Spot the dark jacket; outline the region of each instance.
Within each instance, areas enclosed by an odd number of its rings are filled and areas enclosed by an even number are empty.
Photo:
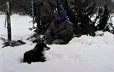
[[[72,39],[73,35],[73,25],[67,18],[65,21],[60,24],[56,24],[53,22],[51,23],[45,34],[45,35],[48,39],[50,37],[54,39],[61,39],[65,41],[66,42],[68,42]]]

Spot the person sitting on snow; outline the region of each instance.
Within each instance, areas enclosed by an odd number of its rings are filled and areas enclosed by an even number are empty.
[[[46,32],[44,37],[45,37],[46,40],[45,41],[46,44],[66,44],[72,39],[73,35],[73,25],[67,18],[67,12],[64,10],[60,10],[55,18],[55,19],[50,25]]]

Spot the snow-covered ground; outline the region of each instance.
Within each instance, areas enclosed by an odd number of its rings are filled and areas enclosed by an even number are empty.
[[[85,36],[85,35],[78,38],[76,37],[71,40],[69,44],[65,45],[47,45],[51,48],[50,50],[46,52],[46,55],[47,61],[42,63],[43,62],[38,62],[30,64],[20,62],[23,57],[24,52],[25,52],[33,48],[36,44],[34,44],[31,42],[26,40],[28,37],[32,35],[32,32],[28,29],[33,26],[31,25],[33,24],[29,23],[32,19],[30,17],[26,16],[13,15],[11,18],[12,20],[12,32],[13,40],[17,40],[21,39],[27,42],[27,44],[20,46],[12,47],[8,47],[2,48],[2,40],[0,40],[0,72],[114,72],[114,35],[110,34],[112,33],[105,32],[103,36],[95,36],[97,37]],[[7,28],[4,28],[5,20],[5,15],[0,15],[0,37],[7,39]]]

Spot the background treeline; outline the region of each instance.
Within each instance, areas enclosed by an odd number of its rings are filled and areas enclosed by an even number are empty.
[[[12,0],[8,0],[11,1],[10,6],[11,4],[11,10],[14,12],[27,12],[28,13],[31,9],[30,10],[31,6],[31,0]],[[101,5],[107,4],[109,8],[114,9],[114,3],[110,0],[95,0],[96,2],[97,7],[98,6],[103,6]],[[7,0],[0,0],[0,7],[4,4],[7,2],[5,1],[9,1]],[[56,1],[54,0],[42,0],[45,1],[49,1],[54,4],[56,4]],[[2,8],[0,8],[0,11],[5,11],[6,9],[4,5]],[[74,0],[68,0],[69,4],[70,3]],[[36,2],[40,0],[34,0]],[[65,0],[60,0],[63,1]]]
[[[34,0],[34,13],[35,17],[33,18],[36,20],[34,20],[37,24],[37,26],[35,31],[37,34],[35,35],[44,34],[47,29],[49,26],[53,18],[51,18],[51,14],[55,12],[55,11],[57,12],[62,9],[66,10],[67,11],[69,20],[73,23],[74,27],[74,34],[77,36],[86,35],[84,34],[89,35],[87,34],[94,36],[96,31],[100,30],[104,31],[108,31],[114,33],[114,27],[113,28],[111,21],[109,24],[108,22],[111,17],[110,15],[113,9],[112,10],[113,6],[113,2],[112,4],[111,0],[99,0],[101,1],[97,0],[40,0],[47,3],[40,3],[39,0]],[[16,13],[28,14],[28,15],[32,16],[31,5],[31,0],[9,0],[10,2],[10,7],[11,12]],[[4,1],[0,1],[0,10],[4,12],[6,11],[5,5],[3,4],[5,4],[7,0],[2,0]],[[47,9],[48,5],[48,3],[51,8],[52,9],[48,8]],[[93,20],[90,19],[94,16],[94,18]],[[110,30],[109,26],[113,29]],[[44,6],[44,8],[40,9],[40,8]],[[44,15],[43,11],[44,12],[46,13]],[[52,12],[49,11],[51,10]],[[41,12],[42,10],[43,12]],[[95,16],[93,15],[97,15]],[[44,9],[46,10],[43,10]]]

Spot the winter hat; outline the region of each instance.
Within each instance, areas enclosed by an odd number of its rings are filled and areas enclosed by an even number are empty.
[[[62,22],[66,20],[67,16],[67,12],[64,10],[60,10],[58,13],[58,14],[61,18]]]

